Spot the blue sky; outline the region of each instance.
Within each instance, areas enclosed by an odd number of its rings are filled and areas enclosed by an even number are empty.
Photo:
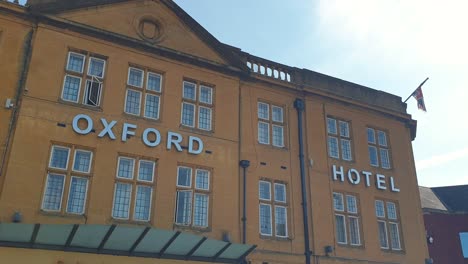
[[[220,41],[240,48],[249,53],[288,65],[309,69],[397,95],[405,99],[426,77],[430,78],[423,88],[428,113],[417,110],[415,99],[408,100],[408,111],[418,122],[417,137],[413,144],[419,183],[424,186],[442,186],[468,184],[468,172],[465,165],[468,161],[468,124],[464,117],[468,112],[465,108],[468,92],[466,79],[468,71],[468,37],[466,33],[468,1],[460,0],[437,1],[433,0],[414,0],[410,1],[392,0],[296,0],[292,1],[274,0],[244,0],[230,1],[208,0],[176,0],[177,3]]]
[[[440,186],[468,184],[468,172],[465,166],[468,162],[468,125],[463,116],[468,113],[464,105],[468,97],[467,81],[468,65],[468,36],[465,27],[468,23],[468,16],[464,15],[468,7],[468,2],[452,0],[443,1],[421,0],[404,1],[390,0],[324,0],[320,1],[300,0],[289,1],[275,0],[247,0],[227,1],[205,0],[175,0],[178,4],[219,40],[253,54],[292,66],[309,69],[401,96],[404,100],[426,77],[430,78],[423,88],[428,113],[418,110],[414,99],[408,100],[408,111],[418,122],[417,137],[413,144],[419,183],[424,186]]]

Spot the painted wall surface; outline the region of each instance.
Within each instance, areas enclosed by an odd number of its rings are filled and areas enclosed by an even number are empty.
[[[424,216],[426,231],[428,235],[434,237],[434,244],[428,244],[430,257],[434,260],[434,263],[443,263],[464,264],[468,263],[468,258],[464,258],[461,245],[459,233],[464,232],[468,232],[468,215],[443,214],[433,213],[426,213]]]
[[[83,224],[117,224],[146,225],[164,229],[175,229],[220,240],[227,233],[232,242],[240,244],[242,237],[242,170],[239,166],[239,160],[250,160],[250,166],[246,171],[247,234],[246,241],[259,247],[247,258],[254,263],[304,263],[304,232],[301,193],[298,122],[294,101],[298,98],[305,100],[304,125],[308,220],[313,263],[424,263],[427,253],[409,130],[401,116],[397,118],[385,109],[374,111],[361,104],[343,103],[335,99],[315,93],[313,86],[299,92],[295,84],[251,76],[247,78],[223,73],[141,51],[130,47],[40,23],[34,35],[34,42],[29,73],[10,154],[0,198],[0,221],[9,223],[14,212],[21,212],[24,223]],[[228,62],[186,26],[179,22],[177,17],[157,1],[136,1],[132,3],[69,12],[60,16],[137,39],[132,22],[140,16],[155,11],[167,25],[166,36],[160,46],[171,48],[217,65]],[[52,213],[41,209],[46,182],[52,145],[58,145],[86,149],[93,152],[85,215],[66,214],[63,204],[61,211]],[[148,223],[120,220],[111,218],[118,158],[119,154],[157,161],[151,211],[151,219]],[[199,166],[211,170],[209,198],[209,227],[205,229],[184,227],[175,224],[177,165]],[[61,97],[68,53],[72,49],[104,57],[106,62],[100,107],[95,108],[63,101]],[[125,114],[124,107],[129,66],[136,66],[159,72],[163,77],[159,120],[152,120]],[[181,126],[182,85],[184,80],[192,80],[211,85],[214,89],[213,106],[213,130],[209,132]],[[286,184],[286,202],[280,205],[287,209],[287,237],[260,234],[259,203],[275,204],[270,201],[259,201],[259,181]],[[340,246],[335,240],[333,191],[354,194],[358,199],[362,246]],[[13,263],[54,263],[62,259],[66,263],[98,263],[130,262],[136,259],[47,251],[0,248],[0,254]],[[402,249],[398,252],[380,250],[374,204],[375,199],[393,200],[399,207]],[[258,142],[258,102],[281,107],[283,111],[284,148]],[[353,161],[344,161],[328,157],[326,119],[327,115],[350,122]],[[393,177],[399,192],[377,189],[374,180],[370,186],[332,180],[332,165],[342,166],[346,171],[352,168]],[[366,131],[369,126],[387,131],[391,154],[392,169],[388,170],[370,167]],[[196,136],[203,141],[205,151],[198,155],[166,148],[166,137],[170,130],[184,136],[183,146],[187,148],[189,136]],[[72,129],[72,121],[78,114],[85,114],[93,120],[95,131],[82,136]],[[162,142],[158,147],[148,147],[142,141],[142,132],[148,128],[154,128],[161,132]],[[113,131],[117,139],[97,136],[104,128],[101,119],[117,121]],[[125,141],[121,140],[124,123],[136,124],[136,134]],[[0,38],[0,48],[7,47],[18,54],[17,45],[3,46]],[[24,38],[25,30],[18,30],[17,43]],[[0,24],[0,28],[24,27],[18,21],[16,26]],[[333,246],[333,252],[326,256],[324,246]],[[13,88],[16,81],[12,73],[7,75]],[[116,24],[105,23],[111,17],[119,17]],[[68,186],[73,173],[69,173],[64,186]],[[145,263],[152,260],[138,259],[138,263]],[[155,263],[177,263],[164,260]]]

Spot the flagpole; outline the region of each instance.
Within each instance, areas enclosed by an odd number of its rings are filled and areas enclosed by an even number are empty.
[[[425,83],[429,78],[428,77],[412,92],[404,102],[405,103],[413,96],[414,92],[415,91],[424,85]]]

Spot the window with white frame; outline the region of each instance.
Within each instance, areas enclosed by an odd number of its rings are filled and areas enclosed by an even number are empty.
[[[194,81],[183,81],[182,101],[181,124],[184,126],[201,129],[207,131],[212,131],[213,129],[214,94],[214,88]]]
[[[260,180],[259,183],[259,224],[260,234],[264,236],[274,236],[280,238],[284,238],[288,237],[287,195],[286,184],[282,183],[272,183],[269,181]]]
[[[155,180],[156,162],[150,159],[130,156],[122,156],[124,155],[118,157],[116,175],[116,181],[114,189],[114,195],[112,212],[112,216],[114,219],[139,221],[146,222],[150,221],[151,217],[152,200],[154,189]]]
[[[176,184],[177,188],[176,199],[175,222],[178,225],[195,227],[196,228],[208,228],[209,224],[209,212],[210,190],[210,178],[211,170],[209,169],[192,166],[180,165],[177,169],[177,182]]]
[[[398,210],[397,205],[395,202],[386,201],[382,200],[375,200],[375,211],[377,219],[379,240],[381,249],[400,251],[402,249],[401,238],[400,223]]]
[[[348,244],[352,246],[361,246],[360,221],[359,222],[360,216],[358,208],[358,202],[357,197],[358,196],[344,193],[334,192],[333,195],[333,203],[335,214],[336,240],[338,244],[344,245]]]
[[[124,108],[125,113],[137,116],[140,116],[151,119],[159,120],[160,113],[163,78],[161,74],[147,69],[134,67],[129,67],[128,72],[126,96]]]
[[[344,160],[349,161],[353,160],[352,149],[352,144],[350,128],[350,124],[349,122],[330,117],[327,117],[327,124],[328,144],[328,148],[329,156],[333,158],[340,159]]]
[[[85,214],[87,196],[89,181],[91,176],[93,153],[91,150],[72,145],[53,145],[51,149],[47,175],[45,185],[41,208],[44,211],[81,215]]]
[[[280,106],[275,105],[263,102],[258,102],[257,106],[258,126],[258,142],[261,144],[270,145],[270,144],[276,147],[285,147],[284,130],[285,125],[284,114],[284,108]]]
[[[383,131],[371,128],[367,128],[367,132],[368,146],[370,165],[372,166],[379,167],[386,169],[391,169],[390,154],[389,145],[387,137],[387,133]]]
[[[72,102],[94,107],[98,107],[101,105],[101,101],[104,79],[105,75],[106,59],[102,56],[90,54],[85,52],[79,52],[69,51],[67,62],[65,68],[65,73],[61,96],[62,101]]]

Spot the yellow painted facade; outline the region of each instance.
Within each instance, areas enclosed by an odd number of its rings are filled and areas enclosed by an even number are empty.
[[[218,240],[227,239],[234,243],[242,243],[243,169],[238,165],[241,160],[251,161],[246,171],[246,243],[258,246],[246,259],[252,263],[304,263],[305,242],[302,204],[298,113],[294,103],[298,98],[305,103],[302,122],[307,205],[311,263],[423,263],[428,256],[411,143],[415,136],[416,123],[406,112],[405,106],[398,97],[323,75],[278,64],[256,57],[218,42],[171,1],[108,1],[104,4],[84,4],[68,3],[54,6],[54,1],[30,1],[30,9],[0,1],[0,71],[3,80],[0,95],[2,105],[8,97],[19,103],[10,109],[0,108],[0,134],[2,154],[6,147],[5,166],[0,177],[0,222],[11,222],[15,212],[20,212],[22,223],[145,226],[168,230],[177,230]],[[139,182],[116,178],[119,156],[155,162],[154,182],[143,184],[152,189],[149,221],[134,221],[135,197],[131,198],[128,221],[112,217],[116,183],[130,183],[134,194]],[[208,195],[207,228],[175,224],[177,201],[177,173],[180,166],[209,171],[209,188],[202,193]],[[180,261],[0,247],[0,263],[61,263],[66,264],[117,263],[180,263]],[[128,85],[129,68],[135,68],[162,76],[158,119],[145,118],[141,107],[139,116],[126,113],[126,97],[129,89],[146,94],[152,93]],[[185,80],[212,89],[212,103],[207,107],[212,110],[211,129],[206,130],[182,125],[183,85]],[[359,245],[341,244],[337,241],[337,223],[333,200],[333,192],[352,195],[357,198]],[[401,250],[382,249],[379,243],[379,228],[375,210],[375,200],[396,203]],[[350,161],[329,157],[327,117],[348,122],[352,157]],[[387,169],[370,166],[367,136],[368,128],[386,132],[391,168]],[[84,105],[88,66],[90,57],[105,61],[98,106]],[[271,214],[272,235],[260,234],[259,204],[286,208],[287,235],[275,236],[275,214]],[[84,213],[72,214],[68,210],[72,175],[88,179]],[[53,173],[65,175],[59,210],[44,210],[48,176]],[[270,183],[270,195],[274,196],[276,183],[286,187],[284,204],[259,199],[259,185],[261,181]],[[82,77],[77,102],[64,101],[64,87],[67,75]],[[51,169],[52,146],[70,148],[66,170]],[[92,151],[90,173],[74,172],[74,150]],[[73,119],[80,114],[88,115],[94,123],[94,131],[82,135],[73,130]],[[67,70],[70,51],[86,57],[83,73],[77,74]],[[160,145],[150,148],[143,142],[144,131],[149,128],[157,129],[161,136]],[[360,184],[351,184],[346,173],[351,169],[373,173],[367,186],[362,172]],[[204,144],[203,152],[196,155],[188,152],[190,136],[199,138]],[[183,136],[181,152],[173,144],[167,147],[169,131]],[[259,125],[268,122],[269,144],[259,144]],[[102,118],[107,122],[116,121],[113,130],[116,140],[106,135],[98,136],[105,127]],[[273,146],[273,126],[283,128],[282,146]],[[269,106],[269,120],[258,118],[259,103]],[[344,167],[344,181],[334,180],[333,165]],[[122,139],[125,123],[135,125],[135,135]],[[376,173],[385,175],[385,191],[377,188]],[[282,110],[282,122],[273,121],[273,108]],[[400,192],[391,191],[390,176]],[[88,124],[82,120],[77,124],[81,130]],[[200,110],[202,105],[199,98],[194,104]],[[331,246],[333,252],[325,253],[326,246]]]

